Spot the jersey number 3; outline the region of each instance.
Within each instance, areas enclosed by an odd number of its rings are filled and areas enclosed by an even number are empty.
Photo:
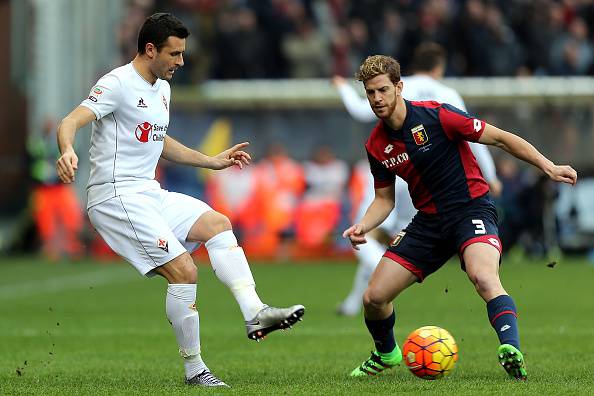
[[[486,234],[486,229],[483,220],[477,219],[473,219],[472,222],[475,226],[475,234],[477,235],[481,235]]]

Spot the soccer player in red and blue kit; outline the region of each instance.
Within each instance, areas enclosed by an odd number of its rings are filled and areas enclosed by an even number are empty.
[[[367,360],[351,372],[351,377],[374,375],[399,363],[403,357],[394,337],[395,312],[392,301],[405,289],[436,271],[457,252],[462,266],[480,296],[486,302],[488,317],[499,338],[498,359],[510,377],[522,380],[527,376],[523,356],[520,350],[516,308],[513,300],[504,289],[498,275],[501,251],[495,206],[489,196],[489,188],[469,148],[467,140],[496,146],[537,167],[555,181],[576,184],[577,172],[569,166],[556,166],[524,139],[479,120],[452,106],[435,102],[412,102],[403,99],[399,63],[390,56],[377,55],[366,58],[355,77],[363,82],[368,100],[379,121],[365,144],[375,185],[375,197],[361,220],[344,231],[343,236],[349,239],[354,248],[365,242],[365,234],[382,223],[395,206],[395,174],[407,181],[410,195],[418,212],[409,225],[395,237],[372,276],[363,298],[366,325],[374,341],[376,349]]]

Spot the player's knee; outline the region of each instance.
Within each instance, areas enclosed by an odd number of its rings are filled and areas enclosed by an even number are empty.
[[[380,309],[385,306],[388,302],[385,297],[384,293],[375,288],[369,287],[365,292],[363,296],[363,303],[365,307],[375,309]]]
[[[232,226],[230,221],[228,217],[218,212],[215,212],[210,215],[207,228],[208,228],[208,235],[209,233],[207,240],[218,234],[225,231],[231,230]]]
[[[474,285],[476,289],[480,294],[487,293],[493,290],[500,288],[501,284],[499,279],[496,275],[488,273],[475,273],[473,274],[468,274],[469,278]]]
[[[173,261],[168,267],[165,275],[169,283],[180,284],[193,284],[197,282],[197,269],[190,255],[188,254],[184,254]]]

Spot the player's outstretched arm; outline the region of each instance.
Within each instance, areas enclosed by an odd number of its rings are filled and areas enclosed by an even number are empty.
[[[359,96],[355,89],[349,84],[347,80],[340,76],[334,76],[332,79],[332,84],[337,88],[347,112],[356,120],[362,122],[371,122],[377,120],[377,119],[367,99]]]
[[[161,157],[174,162],[186,165],[216,170],[224,169],[236,165],[241,168],[245,165],[249,165],[251,158],[249,154],[241,149],[249,145],[248,142],[239,143],[215,156],[209,156],[187,147],[169,136],[165,136],[164,146]]]
[[[540,169],[553,180],[558,182],[562,182],[574,185],[577,181],[577,173],[570,165],[556,165],[542,154],[531,144],[522,138],[516,135],[498,128],[489,124],[485,124],[485,129],[478,141],[482,143],[496,146],[508,152],[516,157],[529,163]]]
[[[386,219],[395,206],[395,185],[389,186],[375,190],[375,197],[361,220],[347,229],[343,233],[343,237],[349,239],[354,249],[359,250],[358,244],[359,245],[367,242],[365,236],[366,233],[374,229]]]
[[[72,183],[75,179],[75,172],[78,166],[78,158],[74,150],[74,144],[76,131],[96,119],[95,115],[89,108],[82,106],[78,106],[59,123],[57,135],[58,146],[61,154],[56,163],[57,174],[61,181],[65,183]]]

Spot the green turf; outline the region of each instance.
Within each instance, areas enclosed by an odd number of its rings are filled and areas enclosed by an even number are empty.
[[[247,340],[241,314],[229,292],[214,278],[209,268],[201,268],[198,305],[200,311],[203,355],[211,370],[232,386],[230,390],[189,388],[183,384],[183,369],[173,335],[164,313],[165,282],[161,279],[144,279],[127,265],[80,263],[48,264],[30,258],[0,259],[0,394],[87,395],[221,394],[296,395],[428,393],[441,395],[594,394],[594,267],[585,261],[565,259],[551,269],[543,262],[507,262],[502,269],[502,278],[507,289],[515,298],[518,307],[522,349],[526,357],[529,379],[524,384],[509,380],[497,361],[497,339],[486,318],[485,307],[456,263],[451,262],[421,285],[415,285],[398,298],[396,337],[401,342],[410,331],[424,325],[438,325],[449,330],[459,343],[460,359],[450,378],[438,381],[416,379],[404,366],[397,367],[376,378],[352,379],[347,374],[368,356],[373,347],[361,318],[337,318],[333,313],[336,304],[346,292],[355,269],[353,263],[317,265],[257,265],[253,267],[260,294],[266,302],[277,305],[302,303],[308,308],[304,320],[292,331],[274,333],[260,344]]]

